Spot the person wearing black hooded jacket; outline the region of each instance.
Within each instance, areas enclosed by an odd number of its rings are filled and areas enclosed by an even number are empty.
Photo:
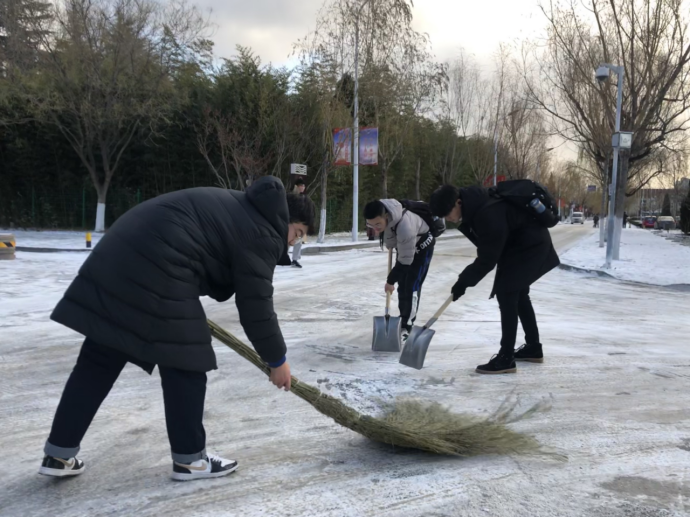
[[[307,196],[287,195],[281,181],[271,176],[259,179],[244,192],[207,187],[176,191],[144,202],[121,216],[99,241],[50,317],[85,336],[75,367],[66,383],[44,451],[45,455],[39,474],[58,476],[80,475],[85,467],[77,457],[81,441],[97,411],[127,362],[137,365],[150,374],[157,365],[162,383],[167,428],[173,460],[172,479],[187,480],[224,476],[236,470],[237,462],[206,453],[203,417],[207,372],[218,368],[200,296],[208,296],[222,303],[234,295],[242,327],[255,349],[271,369],[270,380],[279,388],[290,390],[290,369],[286,359],[286,347],[273,306],[273,275],[276,265],[289,265],[288,246],[313,230],[314,206]]]
[[[529,295],[531,285],[561,263],[553,246],[549,230],[543,226],[526,210],[516,206],[505,200],[490,196],[487,190],[477,187],[458,189],[447,184],[436,190],[431,197],[430,206],[434,215],[455,223],[460,223],[459,229],[477,248],[477,259],[460,274],[452,290],[454,301],[465,294],[467,288],[474,287],[490,272],[497,267],[491,298],[497,296],[501,314],[502,337],[500,351],[488,363],[477,367],[477,373],[492,374],[516,372],[515,360],[543,363],[543,354],[536,318]],[[514,351],[519,318],[525,333],[526,344]]]

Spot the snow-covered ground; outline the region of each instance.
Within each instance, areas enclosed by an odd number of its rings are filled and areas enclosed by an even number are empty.
[[[666,238],[666,232],[656,232],[635,228],[625,228],[622,233],[621,239],[620,260],[614,261],[610,269],[604,269],[606,248],[600,248],[598,231],[589,235],[577,246],[561,257],[563,263],[575,267],[593,271],[601,271],[622,280],[665,286],[671,285],[690,284],[690,248]]]
[[[372,316],[383,314],[386,254],[375,248],[303,257],[304,269],[278,268],[275,278],[275,304],[289,348],[288,357],[294,375],[364,410],[377,411],[377,400],[409,395],[443,403],[456,410],[481,414],[493,411],[512,390],[525,408],[545,398],[552,402],[552,410],[513,425],[569,457],[566,462],[534,457],[490,456],[462,459],[399,451],[370,442],[330,421],[295,396],[274,389],[258,370],[221,344],[215,344],[220,369],[209,374],[205,420],[209,449],[239,460],[241,469],[229,478],[180,484],[169,480],[170,462],[159,379],[129,365],[100,410],[81,446],[87,472],[74,480],[56,481],[36,475],[54,411],[79,349],[80,336],[48,320],[48,314],[88,254],[37,254],[17,252],[17,260],[0,263],[0,450],[6,463],[0,474],[0,515],[379,515],[383,516],[538,515],[656,516],[690,514],[690,412],[687,401],[690,384],[689,324],[690,294],[557,270],[533,286],[532,293],[546,354],[545,364],[520,364],[516,375],[480,376],[472,371],[497,351],[500,332],[497,302],[489,299],[491,277],[450,307],[438,323],[423,371],[401,367],[395,355],[371,352]],[[458,273],[473,260],[476,251],[466,239],[439,242],[423,292],[420,320],[428,319],[446,297]],[[595,237],[590,227],[563,225],[553,229],[554,242],[561,252]],[[244,339],[234,304],[205,300],[208,316]]]

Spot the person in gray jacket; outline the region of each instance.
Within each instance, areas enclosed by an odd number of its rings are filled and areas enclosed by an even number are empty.
[[[395,289],[395,284],[398,285],[398,301],[402,327],[403,340],[407,338],[415,321],[421,297],[421,291],[433,254],[435,239],[432,235],[428,226],[420,216],[404,208],[400,202],[394,199],[373,200],[365,206],[364,211],[367,227],[373,229],[387,249],[396,249],[397,259],[386,280],[385,291],[391,294]]]

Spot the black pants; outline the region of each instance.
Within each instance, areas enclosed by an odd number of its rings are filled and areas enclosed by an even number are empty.
[[[525,333],[525,338],[526,344],[535,345],[540,343],[539,334],[535,313],[529,295],[530,290],[529,287],[519,291],[504,293],[498,293],[497,297],[500,309],[501,317],[502,334],[501,345],[501,352],[510,353],[514,350],[516,342],[518,322],[518,317]]]
[[[422,286],[428,272],[430,262],[433,256],[434,246],[433,240],[423,249],[418,248],[412,264],[407,270],[404,276],[398,283],[398,290],[399,308],[401,319],[401,324],[403,328],[414,324],[421,297]]]
[[[86,337],[82,346],[76,365],[67,382],[55,415],[50,435],[46,444],[45,453],[54,457],[71,458],[77,454],[82,440],[92,420],[126,364],[130,362],[141,365],[137,360],[112,348],[98,344]],[[167,430],[174,461],[188,464],[205,456],[205,431],[202,423],[207,379],[205,373],[188,371],[159,366],[163,392]]]

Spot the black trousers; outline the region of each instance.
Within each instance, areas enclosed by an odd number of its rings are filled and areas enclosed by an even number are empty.
[[[502,335],[501,344],[501,352],[508,352],[512,353],[515,348],[517,334],[518,320],[519,319],[525,333],[525,338],[526,344],[535,345],[540,343],[539,334],[536,317],[529,295],[530,289],[528,287],[520,291],[504,293],[497,293],[497,297],[500,309],[501,317]]]
[[[417,249],[413,262],[407,270],[404,276],[398,283],[398,292],[399,308],[401,319],[401,326],[404,328],[414,324],[421,297],[422,286],[425,280],[433,254],[434,248],[434,240],[430,244],[423,249]]]
[[[113,348],[104,346],[86,338],[79,354],[76,365],[67,382],[57,409],[45,450],[46,455],[63,458],[71,458],[77,454],[82,440],[101,404],[107,396],[125,365],[129,362],[142,366],[137,360]],[[205,431],[202,423],[207,379],[205,373],[188,371],[159,366],[163,392],[167,430],[174,461],[188,464],[205,456]]]

